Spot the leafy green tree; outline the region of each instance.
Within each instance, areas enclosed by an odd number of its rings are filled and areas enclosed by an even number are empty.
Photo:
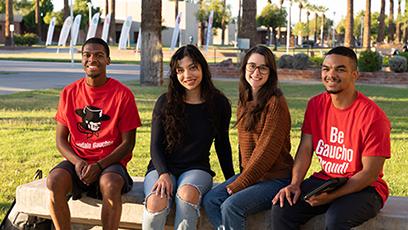
[[[303,22],[299,22],[297,23],[296,23],[294,28],[293,29],[293,33],[298,36],[303,36],[301,35],[309,34],[309,29],[307,28],[307,24]]]
[[[286,19],[287,15],[286,11],[282,10],[277,6],[273,4],[269,3],[262,9],[261,13],[257,18],[257,25],[259,26],[263,26],[267,27],[268,35],[270,34],[270,28],[272,28],[273,36],[272,36],[275,47],[275,51],[277,47],[277,40],[275,36],[276,32],[276,29],[280,27],[286,26]]]
[[[32,1],[31,4],[31,9],[27,14],[23,16],[23,23],[27,31],[35,33],[36,32],[35,13],[35,1]],[[43,20],[43,18],[48,12],[52,12],[54,7],[52,1],[50,0],[40,0],[40,14],[41,20]],[[44,25],[43,21],[40,23]]]
[[[57,12],[48,12],[44,18],[43,20],[46,25],[49,25],[51,21],[52,17],[56,17],[55,26],[62,26],[64,21],[64,13],[62,9],[61,11]]]
[[[214,11],[212,28],[216,28],[225,29],[222,25],[228,25],[231,19],[231,10],[229,5],[224,5],[224,2],[221,0],[205,0],[207,1],[202,1],[202,3],[196,15],[198,21],[203,22],[208,22],[209,17],[210,13],[212,10]],[[224,41],[221,42],[224,43]]]
[[[27,14],[31,11],[32,5],[32,1],[30,0],[20,0],[16,1],[13,1],[13,8],[15,13],[23,16]],[[0,13],[5,13],[5,1],[0,1]]]
[[[89,12],[87,3],[92,1],[90,0],[75,0],[74,9],[73,8],[74,17],[79,14],[81,15],[81,20],[80,29],[83,30],[86,28],[87,28],[89,20]],[[96,8],[92,7],[92,15],[93,15],[98,12],[100,12],[100,11],[99,7]]]

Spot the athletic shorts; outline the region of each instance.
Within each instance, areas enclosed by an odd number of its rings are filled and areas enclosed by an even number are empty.
[[[98,179],[93,183],[88,186],[81,181],[76,173],[74,164],[66,160],[64,160],[54,167],[51,171],[57,168],[63,169],[69,172],[71,176],[72,182],[72,190],[70,195],[72,195],[72,199],[75,200],[80,199],[84,193],[88,196],[94,198],[102,200],[102,195],[99,188],[99,179],[103,174],[108,173],[116,173],[120,175],[124,180],[124,185],[121,192],[123,194],[128,192],[132,189],[133,181],[126,169],[123,165],[119,164],[113,164],[105,168],[100,175]]]

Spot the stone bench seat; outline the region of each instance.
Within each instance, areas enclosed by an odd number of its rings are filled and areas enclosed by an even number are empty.
[[[49,206],[49,192],[46,187],[46,179],[41,179],[30,183],[19,186],[16,190],[16,205],[12,212],[31,216],[35,216],[50,219]],[[408,229],[408,197],[390,197],[384,208],[381,211],[378,216],[368,221],[361,226],[357,227],[358,230],[365,229],[375,230],[376,229]],[[143,213],[143,202],[144,198],[143,189],[143,177],[133,177],[134,183],[132,190],[122,197],[123,202],[120,228],[133,229],[141,229],[141,224]],[[100,216],[102,204],[101,201],[88,197],[84,197],[79,200],[74,201],[70,199],[69,203],[71,214],[72,222],[76,226],[76,229],[88,229],[92,226],[97,226],[101,225]],[[248,218],[248,229],[270,229],[270,210],[253,215]],[[306,230],[313,229],[324,229],[324,215],[313,217],[302,229]],[[202,209],[198,229],[212,229]],[[171,229],[173,218],[172,213],[167,222],[167,228]],[[82,228],[77,226],[88,226]]]

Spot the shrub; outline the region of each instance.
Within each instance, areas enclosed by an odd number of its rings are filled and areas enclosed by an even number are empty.
[[[32,33],[27,33],[22,35],[20,34],[15,34],[14,39],[15,44],[21,46],[33,46],[31,45],[36,44],[39,42],[39,38],[36,34]]]
[[[402,52],[398,54],[400,55],[398,56],[400,56],[404,57],[407,61],[407,65],[408,63],[408,52]],[[405,70],[408,71],[408,69]]]
[[[361,51],[358,61],[358,65],[359,71],[366,72],[373,72],[381,70],[382,66],[382,59],[381,55],[377,52],[371,51],[363,51],[362,53]]]
[[[383,57],[382,61],[383,59],[383,66],[385,67],[389,66],[389,61],[390,57],[388,56],[383,56],[382,59]]]
[[[294,58],[293,56],[284,54],[285,55],[282,55],[279,59],[277,65],[278,63],[278,68],[293,68],[293,64]]]
[[[299,53],[294,55],[293,66],[294,69],[305,69],[309,67],[309,58],[306,54],[302,53]]]
[[[406,71],[407,67],[407,59],[405,57],[401,56],[395,56],[389,59],[389,63],[390,69],[394,72],[400,73]]]
[[[315,56],[313,57],[309,57],[310,62],[314,64],[315,66],[320,67],[321,67],[322,63],[323,65],[324,57],[321,57]]]

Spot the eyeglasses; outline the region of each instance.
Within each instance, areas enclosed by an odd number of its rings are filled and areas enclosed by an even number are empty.
[[[246,66],[246,71],[250,72],[251,73],[256,72],[254,71],[258,68],[260,73],[263,74],[268,74],[269,72],[269,67],[265,65],[261,65],[257,66],[256,65],[255,63],[247,63]]]

